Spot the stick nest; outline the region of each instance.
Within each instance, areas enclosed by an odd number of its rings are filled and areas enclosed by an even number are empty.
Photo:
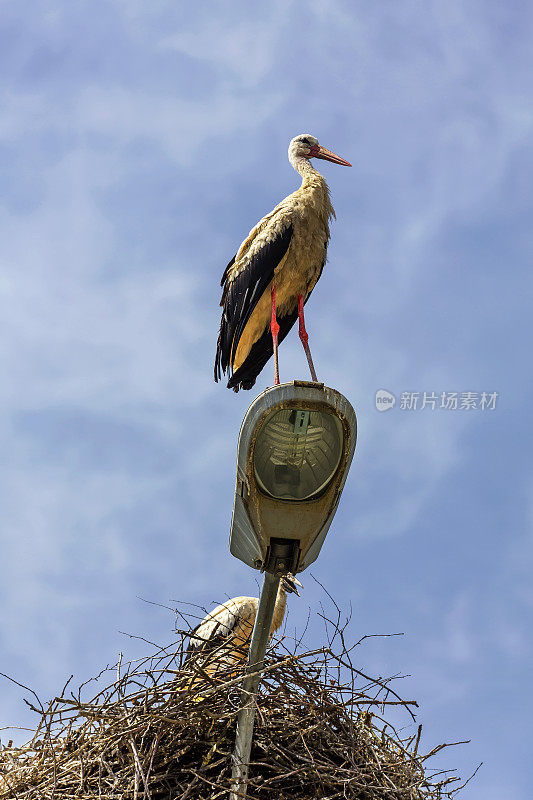
[[[44,706],[34,693],[30,705],[40,718],[32,740],[20,748],[10,744],[0,748],[0,799],[5,800],[51,800],[100,798],[104,800],[211,800],[228,796],[242,671],[229,670],[213,679],[207,675],[205,657],[185,660],[188,631],[182,631],[170,646],[151,648],[151,655],[143,659],[107,668],[73,693],[65,686],[61,694]],[[344,627],[329,623],[326,647],[306,652],[300,643],[283,638],[272,643],[268,651],[258,699],[248,792],[248,800],[356,798],[360,800],[430,800],[452,797],[461,787],[453,772],[437,772],[427,767],[427,759],[448,745],[439,745],[426,755],[419,752],[421,728],[413,723],[415,702],[402,700],[393,688],[393,679],[371,678],[353,666],[354,650],[362,641],[347,647]],[[400,732],[397,719],[403,714],[407,718]],[[107,684],[93,696],[95,685]],[[384,718],[394,716],[395,726]]]

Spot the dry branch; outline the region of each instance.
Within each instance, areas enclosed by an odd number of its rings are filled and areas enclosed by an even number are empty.
[[[67,687],[47,705],[32,705],[40,717],[34,737],[25,746],[0,748],[0,799],[5,800],[95,800],[214,800],[228,795],[241,674],[232,669],[200,684],[198,676],[205,673],[206,663],[197,657],[184,662],[188,631],[182,631],[172,646],[156,647],[148,658],[108,668],[67,697]],[[419,754],[421,727],[414,728],[404,739],[383,716],[389,706],[403,708],[409,716],[416,702],[403,700],[391,686],[391,679],[371,678],[353,666],[354,647],[345,643],[345,630],[338,622],[330,624],[326,647],[305,653],[300,641],[292,644],[285,638],[272,643],[267,656],[259,697],[248,794],[249,800],[336,798],[364,800],[437,800],[454,796],[459,779],[454,774],[430,772],[426,760],[448,744],[434,748],[428,755]],[[107,674],[109,683],[91,698],[81,698],[91,685],[100,686]],[[194,693],[188,688],[194,678]]]

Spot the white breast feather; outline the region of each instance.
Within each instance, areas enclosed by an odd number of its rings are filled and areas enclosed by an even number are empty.
[[[203,642],[207,642],[216,636],[230,636],[231,632],[235,626],[238,619],[249,619],[254,620],[257,609],[258,602],[257,598],[249,597],[238,597],[216,607],[213,611],[209,613],[196,629],[190,643],[193,648],[201,647]]]

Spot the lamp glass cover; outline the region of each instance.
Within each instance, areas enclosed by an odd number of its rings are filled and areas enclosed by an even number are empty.
[[[302,501],[317,498],[331,481],[339,465],[343,450],[343,428],[338,416],[327,412],[294,408],[274,411],[263,424],[256,439],[253,457],[255,474],[260,490],[278,500]]]

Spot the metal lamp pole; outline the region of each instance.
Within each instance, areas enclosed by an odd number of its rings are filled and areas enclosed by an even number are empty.
[[[296,381],[289,384],[278,385],[262,393],[250,406],[242,423],[238,444],[236,488],[230,537],[230,552],[250,567],[264,571],[264,580],[253,630],[237,720],[230,800],[246,800],[257,691],[260,681],[281,575],[300,573],[317,559],[337,507],[355,449],[357,432],[356,415],[348,400],[337,391],[321,384]],[[300,460],[295,464],[295,452]]]
[[[238,714],[237,723],[236,741],[233,756],[232,784],[230,796],[230,800],[242,800],[246,799],[250,755],[253,734],[255,711],[255,697],[259,686],[262,669],[280,581],[280,577],[265,572],[256,618],[252,634],[246,673],[241,694],[241,707]]]

